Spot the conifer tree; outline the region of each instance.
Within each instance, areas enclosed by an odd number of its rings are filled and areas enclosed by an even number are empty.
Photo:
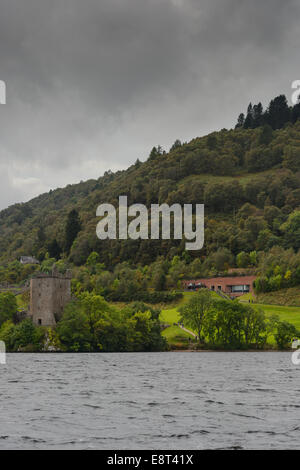
[[[244,126],[245,121],[245,117],[244,113],[241,113],[238,118],[237,123],[235,127],[236,128],[243,128]]]
[[[247,111],[247,115],[244,124],[244,128],[248,129],[253,127],[253,109],[252,104],[251,102],[248,106]]]
[[[79,216],[79,215],[76,209],[74,209],[69,212],[67,219],[66,227],[65,232],[65,242],[66,252],[69,253],[71,249],[72,245],[78,234],[81,229],[81,222]]]

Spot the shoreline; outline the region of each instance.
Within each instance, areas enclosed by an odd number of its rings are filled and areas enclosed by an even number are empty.
[[[282,350],[276,349],[254,350],[255,349],[237,350],[227,350],[218,349],[220,350],[208,349],[191,350],[187,349],[173,349],[175,350],[163,351],[108,351],[104,352],[100,351],[99,352],[89,351],[34,351],[16,351],[6,352],[6,355],[15,354],[39,354],[52,355],[57,354],[61,355],[80,354],[92,354],[96,355],[103,354],[147,354],[170,353],[186,352],[187,353],[256,353],[279,352],[277,353],[286,352],[294,352],[294,349],[286,349]]]
[[[295,350],[291,349],[286,349],[282,350],[276,349],[254,350],[255,349],[237,350],[220,350],[222,349],[217,350],[207,349],[209,350],[202,349],[204,350],[186,350],[182,349],[184,350],[173,350],[169,352],[193,352],[197,353],[206,352],[210,352],[215,353],[213,352],[224,353],[252,353],[261,352],[259,353],[268,352],[291,352]]]

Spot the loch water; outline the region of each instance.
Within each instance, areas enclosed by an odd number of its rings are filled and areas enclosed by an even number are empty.
[[[219,449],[300,449],[300,366],[292,365],[290,352],[168,352],[163,353],[65,354],[7,354],[7,365],[0,365],[0,449]]]

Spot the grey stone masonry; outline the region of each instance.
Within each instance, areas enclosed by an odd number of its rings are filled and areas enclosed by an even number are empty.
[[[51,274],[39,273],[32,278],[30,284],[30,315],[34,324],[41,326],[55,326],[62,316],[65,306],[71,299],[71,272],[67,271],[65,275],[60,274],[54,264]]]

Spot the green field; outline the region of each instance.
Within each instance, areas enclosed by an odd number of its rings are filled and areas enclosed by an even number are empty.
[[[193,292],[187,292],[183,293],[183,298],[173,306],[171,307],[173,308],[162,309],[160,317],[160,320],[163,322],[173,324],[174,322],[178,322],[180,316],[178,310],[179,307],[187,302],[189,298],[193,295]]]
[[[251,306],[260,308],[268,315],[275,314],[279,315],[281,321],[287,321],[293,324],[300,329],[300,307],[295,306],[291,306],[262,303],[256,303],[254,294],[245,294],[239,298],[240,302],[247,303],[251,301]],[[276,298],[276,292],[274,292],[274,298]],[[298,292],[298,287],[297,290]]]
[[[169,324],[171,326],[162,331],[162,335],[166,338],[168,342],[172,347],[183,348],[188,347],[189,343],[189,338],[194,338],[190,335],[174,324],[178,322],[180,318],[180,315],[178,311],[179,307],[188,301],[188,299],[194,294],[191,292],[185,292],[183,295],[183,299],[180,300],[176,305],[169,309],[164,309],[161,311],[160,318],[161,322]]]
[[[257,304],[253,304],[254,307],[258,307],[262,309],[267,315],[275,314],[279,315],[281,321],[287,321],[293,324],[298,328],[300,329],[300,307],[290,307],[274,305]]]
[[[189,338],[193,339],[193,337],[187,333],[177,326],[172,325],[164,330],[163,329],[162,336],[163,336],[167,339],[168,343],[174,348],[181,349],[186,349],[189,345]]]
[[[255,296],[251,293],[246,293],[248,294],[244,294],[239,297],[239,301],[242,302],[248,303],[250,299],[251,303],[253,301],[255,301]]]
[[[180,313],[179,315],[178,309],[180,306],[185,304],[194,294],[194,292],[184,292],[183,297],[176,305],[171,308],[162,309],[160,316],[161,323],[166,323],[170,325],[170,327],[165,329],[162,334],[168,341],[171,346],[177,346],[181,343],[182,347],[189,345],[188,339],[189,337],[194,340],[194,337],[173,324],[178,322],[180,318]],[[213,293],[216,299],[220,299],[219,295]]]
[[[167,323],[171,326],[163,330],[163,335],[168,341],[171,346],[182,344],[183,347],[188,345],[188,338],[190,335],[174,324],[178,322],[180,318],[178,308],[182,305],[187,302],[190,297],[195,294],[193,292],[185,292],[182,299],[174,306],[174,304],[171,309],[166,308],[161,311],[160,319],[162,323]],[[281,321],[287,321],[295,325],[300,331],[300,307],[291,307],[287,306],[263,304],[251,303],[250,305],[255,308],[260,308],[268,315],[275,314],[279,316]],[[254,298],[252,294],[246,294],[240,298],[240,301],[247,303]],[[221,298],[216,294],[215,294],[216,298]],[[271,341],[273,343],[272,338]]]

